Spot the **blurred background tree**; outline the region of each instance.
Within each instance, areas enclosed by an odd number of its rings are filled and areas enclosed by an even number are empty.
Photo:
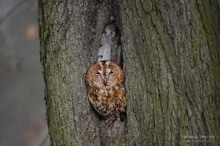
[[[38,31],[37,16],[37,1],[33,0],[9,0],[11,1],[1,0],[0,3],[0,146],[33,146],[42,142],[45,137],[47,137],[47,127],[45,117],[45,103],[43,99],[43,94],[44,86],[42,74],[42,68],[40,64]]]

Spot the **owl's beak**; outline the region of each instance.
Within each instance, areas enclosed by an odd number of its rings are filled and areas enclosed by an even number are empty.
[[[107,81],[107,78],[102,78],[105,85],[106,85]]]
[[[105,83],[107,83],[107,79],[105,77],[104,82]]]

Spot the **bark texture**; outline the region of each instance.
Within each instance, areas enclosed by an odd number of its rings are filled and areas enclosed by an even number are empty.
[[[95,0],[53,1],[39,0],[39,21],[41,48],[41,58],[46,88],[45,95],[49,131],[52,145],[81,145],[85,146],[114,145],[124,145],[128,146],[143,145],[220,145],[220,140],[220,39],[220,0],[201,1],[197,0],[193,1],[183,0],[176,1],[166,0],[135,0],[115,1],[107,0],[99,1]],[[90,105],[86,94],[85,73],[90,64],[95,62],[102,32],[105,25],[110,22],[111,16],[115,17],[115,22],[119,29],[121,35],[123,54],[123,66],[126,78],[125,84],[128,102],[126,123],[106,130],[99,126],[100,122]]]

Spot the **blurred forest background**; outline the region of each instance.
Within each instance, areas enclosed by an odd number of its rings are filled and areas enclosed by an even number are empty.
[[[44,146],[49,145],[48,134],[46,122],[44,96],[43,98],[44,86],[42,72],[42,68],[40,63],[39,50],[38,28],[37,19],[37,0],[0,0],[0,146],[37,146],[41,145]]]

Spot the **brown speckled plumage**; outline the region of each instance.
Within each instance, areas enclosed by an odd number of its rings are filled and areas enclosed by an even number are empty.
[[[108,125],[114,122],[118,117],[119,120],[120,116],[120,113],[125,113],[126,103],[125,90],[123,85],[124,81],[124,73],[120,66],[117,64],[113,62],[109,61],[102,61],[91,65],[86,74],[86,79],[88,86],[88,88],[87,88],[89,100],[92,105],[99,114],[106,119],[106,122]]]

